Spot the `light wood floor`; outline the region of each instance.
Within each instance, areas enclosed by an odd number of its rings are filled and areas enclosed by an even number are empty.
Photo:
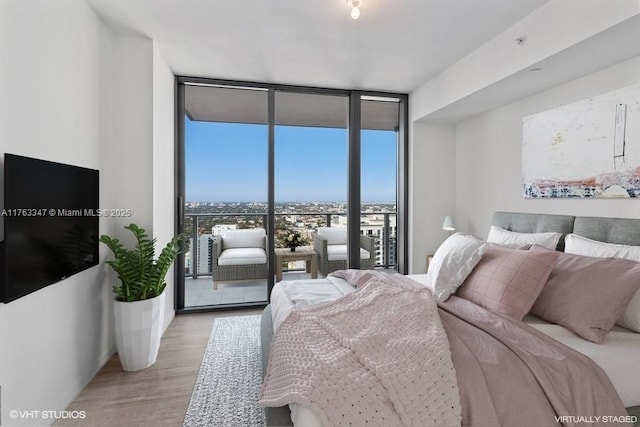
[[[182,426],[183,420],[212,326],[215,318],[243,315],[260,314],[262,309],[210,313],[189,314],[176,316],[163,336],[157,361],[152,367],[136,372],[126,372],[122,370],[117,354],[113,356],[69,407],[68,411],[85,411],[86,418],[73,421],[66,420],[57,422],[55,426],[93,426],[98,427],[115,426],[119,427],[134,426]]]

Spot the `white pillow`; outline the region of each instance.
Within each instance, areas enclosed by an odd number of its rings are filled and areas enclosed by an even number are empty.
[[[617,258],[621,258],[640,262],[640,247],[600,242],[596,241],[574,234],[568,234],[565,239],[565,252],[579,255],[606,258],[612,257]],[[637,291],[631,300],[617,324],[640,333],[640,291]]]
[[[266,233],[264,228],[256,228],[254,229],[226,230],[221,232],[221,236],[223,241],[223,249],[236,248],[265,248],[265,237]]]
[[[632,246],[602,242],[593,240],[576,234],[568,234],[565,238],[565,252],[579,255],[597,257],[612,257],[632,260],[640,262],[640,246]]]
[[[427,280],[438,301],[445,301],[450,295],[456,291],[480,260],[487,247],[486,243],[472,236],[459,233],[455,233],[445,240],[435,253],[429,265],[427,273]]]
[[[510,248],[521,249],[527,249],[532,245],[537,245],[542,246],[548,249],[555,250],[562,234],[557,232],[531,233],[522,233],[505,230],[495,226],[491,226],[489,234],[487,238],[487,242]]]
[[[340,226],[338,227],[318,227],[317,233],[326,239],[328,245],[346,245],[348,237],[347,234],[347,227]]]

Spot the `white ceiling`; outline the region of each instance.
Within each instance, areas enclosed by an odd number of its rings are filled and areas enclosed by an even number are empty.
[[[521,71],[450,104],[428,116],[427,120],[454,123],[483,112],[491,110],[553,87],[579,78],[589,74],[632,58],[640,56],[640,43],[630,41],[640,40],[640,15],[636,15],[621,23],[584,40]]]
[[[117,34],[146,36],[156,41],[175,74],[182,75],[322,87],[371,90],[409,93],[452,64],[529,14],[548,0],[365,0],[360,19],[352,20],[344,0],[86,0]]]

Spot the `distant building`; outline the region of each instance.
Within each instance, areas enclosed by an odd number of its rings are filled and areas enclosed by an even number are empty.
[[[237,229],[237,224],[217,224],[212,227],[212,234],[210,235],[216,236],[221,235],[223,231],[228,230],[233,230]]]
[[[190,251],[188,252],[186,252],[184,256],[185,262],[185,275],[187,275],[191,274],[191,262]],[[191,241],[189,241],[189,249],[191,246]]]
[[[213,243],[212,234],[204,234],[198,237],[197,254],[197,271],[198,275],[207,274],[212,274],[212,255]],[[192,254],[191,251],[185,255],[185,266],[188,273],[192,275],[192,270],[194,262],[192,262]],[[194,248],[192,239],[189,239],[189,248]]]
[[[212,262],[213,240],[211,234],[204,234],[198,237],[198,272],[201,274],[211,274],[212,270]]]
[[[388,235],[386,234],[384,224],[384,215],[378,214],[364,216],[361,221],[360,229],[362,234],[374,239],[376,252],[376,265],[385,265],[384,242],[388,240],[389,248],[389,258],[386,264],[391,266],[396,265],[396,240],[397,226],[396,215],[389,215]]]
[[[385,232],[384,221],[385,215],[381,214],[362,215],[360,229],[362,234],[367,236],[373,239],[375,243],[375,257],[377,266],[385,266],[384,242],[388,240],[389,248],[389,259],[387,265],[392,266],[397,265],[397,215],[393,214],[388,214],[389,220],[388,237]],[[332,225],[343,226],[347,226],[347,218],[344,216],[332,216]]]

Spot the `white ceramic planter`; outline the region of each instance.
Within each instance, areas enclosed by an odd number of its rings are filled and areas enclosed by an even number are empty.
[[[136,371],[152,366],[156,362],[162,332],[165,295],[164,291],[160,296],[147,300],[131,302],[125,302],[115,301],[114,308],[116,341],[117,349],[122,366],[125,371]]]

